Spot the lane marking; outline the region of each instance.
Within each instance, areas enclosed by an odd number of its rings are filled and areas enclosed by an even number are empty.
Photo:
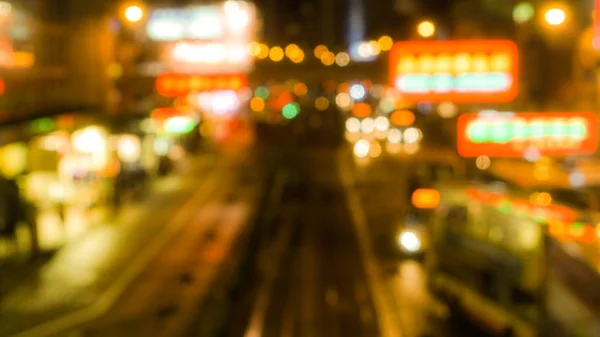
[[[198,187],[198,191],[178,210],[172,219],[154,238],[146,248],[138,254],[136,259],[129,264],[125,270],[91,306],[40,324],[29,329],[13,335],[13,337],[50,337],[100,317],[108,311],[111,307],[167,243],[187,224],[186,220],[190,215],[191,211],[206,200],[218,186],[217,181],[223,160],[219,160]]]
[[[358,194],[353,187],[353,179],[350,174],[350,170],[344,157],[345,151],[340,151],[338,155],[338,168],[341,179],[346,191],[347,203],[358,241],[363,263],[367,276],[368,285],[377,315],[377,319],[381,336],[386,337],[403,337],[393,306],[389,301],[384,290],[386,288],[385,283],[381,276],[382,274],[381,268],[377,262],[371,242],[365,213],[360,203]]]

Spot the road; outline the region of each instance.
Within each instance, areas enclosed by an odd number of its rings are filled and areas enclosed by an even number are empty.
[[[35,277],[22,284],[18,290],[3,300],[0,311],[0,336],[36,337],[107,336],[258,336],[309,337],[328,336],[439,337],[472,336],[464,331],[455,332],[443,322],[443,309],[427,293],[425,276],[419,262],[399,258],[393,242],[408,205],[408,188],[413,177],[430,175],[430,169],[414,158],[382,157],[367,163],[354,162],[347,145],[342,144],[342,116],[334,109],[323,112],[307,111],[286,127],[259,126],[256,143],[252,148],[229,147],[201,165],[193,165],[169,188],[159,193],[121,222],[100,228],[79,245],[61,252]]]
[[[142,205],[123,214],[111,224],[107,224],[94,229],[74,244],[60,251],[51,261],[2,299],[0,310],[0,336],[52,336],[69,335],[72,330],[88,335],[110,331],[110,335],[119,336],[115,331],[125,331],[124,326],[139,325],[131,328],[146,336],[141,326],[154,321],[154,315],[159,317],[171,309],[172,304],[194,306],[214,277],[216,265],[220,265],[254,211],[264,176],[251,155],[243,149],[216,154],[209,154],[191,161],[189,167],[177,177],[172,177],[163,189],[155,193]],[[178,310],[193,315],[193,311],[186,307]],[[183,287],[193,283],[194,287]]]

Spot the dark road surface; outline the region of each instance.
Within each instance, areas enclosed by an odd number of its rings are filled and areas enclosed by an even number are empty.
[[[118,240],[106,235],[97,252],[110,248],[112,258],[88,271],[97,281],[79,286],[67,283],[61,291],[58,277],[50,293],[63,295],[53,307],[38,306],[33,309],[6,311],[6,302],[0,320],[0,336],[31,337],[161,336],[236,337],[360,337],[458,337],[481,336],[464,331],[456,332],[443,322],[443,308],[427,294],[425,275],[419,262],[399,259],[393,243],[408,203],[407,182],[419,164],[385,156],[367,163],[355,163],[347,146],[342,143],[342,116],[335,110],[323,112],[310,112],[284,128],[258,126],[258,142],[252,151],[237,150],[212,163],[208,173],[207,168],[189,171],[172,194],[165,194],[142,210],[138,221]],[[357,230],[357,207],[364,215],[364,231]]]
[[[275,239],[272,246],[268,248],[262,256],[264,264],[270,266],[264,273],[264,277],[253,284],[249,284],[249,296],[255,298],[246,315],[246,324],[231,327],[226,336],[379,336],[376,315],[371,299],[357,241],[346,204],[345,192],[338,174],[336,149],[295,151],[288,173],[288,183],[284,189],[280,212],[272,235]],[[245,313],[237,312],[242,318]]]

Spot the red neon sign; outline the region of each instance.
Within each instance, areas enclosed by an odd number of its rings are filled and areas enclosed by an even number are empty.
[[[404,100],[416,102],[420,101],[439,102],[447,101],[460,102],[510,102],[518,95],[518,51],[516,46],[511,40],[465,40],[463,41],[423,41],[399,42],[395,44],[390,52],[389,74],[391,85],[400,91]]]
[[[458,153],[463,157],[475,157],[483,155],[494,157],[522,157],[529,151],[534,151],[542,155],[553,156],[592,154],[596,151],[598,144],[598,120],[595,113],[495,113],[465,114],[459,117],[457,128],[457,139]]]
[[[200,75],[170,74],[163,74],[158,77],[156,81],[156,88],[159,93],[166,97],[173,97],[182,96],[194,91],[226,90],[227,89],[238,90],[247,85],[247,80],[246,76],[242,74],[230,75],[210,75],[212,76]]]

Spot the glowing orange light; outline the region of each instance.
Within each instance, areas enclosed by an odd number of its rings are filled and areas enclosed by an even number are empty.
[[[372,109],[370,105],[366,103],[361,102],[356,104],[355,104],[352,109],[352,114],[357,117],[359,118],[363,118],[371,116],[372,112]]]
[[[409,126],[413,124],[415,120],[415,116],[413,112],[408,110],[400,110],[393,112],[390,116],[390,120],[393,125],[400,126]]]
[[[295,84],[293,90],[295,95],[300,97],[304,96],[308,93],[308,89],[307,85],[301,82],[299,82]]]
[[[264,110],[265,106],[265,102],[263,99],[256,97],[255,97],[251,99],[250,104],[252,111],[256,112],[260,112]]]
[[[227,89],[238,90],[248,84],[245,75],[240,74],[230,75],[206,76],[195,75],[175,74],[163,74],[158,77],[156,81],[156,88],[159,94],[166,97],[175,97],[185,95],[192,91],[201,91],[221,89]]]
[[[414,191],[411,198],[413,206],[420,209],[431,209],[436,208],[439,204],[441,199],[440,194],[437,190],[433,189],[418,189]]]

